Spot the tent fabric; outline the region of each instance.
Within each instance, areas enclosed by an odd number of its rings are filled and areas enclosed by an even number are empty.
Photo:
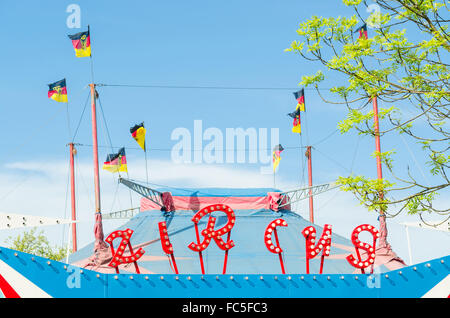
[[[207,206],[214,204],[224,204],[229,206],[233,209],[267,209],[274,204],[278,207],[276,203],[271,203],[271,196],[279,196],[280,190],[269,188],[243,189],[229,189],[216,188],[194,189],[163,188],[157,190],[164,193],[170,193],[172,197],[174,208],[173,210],[186,210],[197,211]],[[146,198],[141,198],[141,204],[140,211],[155,210],[159,209],[158,205]]]
[[[162,195],[162,199],[163,203],[166,208],[166,211],[169,212],[175,211],[175,206],[173,200],[173,198],[170,192],[163,192]],[[149,201],[148,199],[147,201]]]
[[[281,193],[277,192],[270,192],[267,194],[269,203],[269,208],[274,211],[279,211],[279,205],[287,203],[287,199],[285,198],[280,202]],[[283,208],[287,210],[290,210],[291,208],[290,204],[286,205]]]
[[[155,189],[160,192],[171,192],[172,196],[182,196],[213,197],[261,197],[266,196],[268,192],[281,192],[281,190],[273,188],[184,188],[165,187]]]
[[[176,211],[181,210],[197,211],[207,206],[214,204],[224,204],[229,206],[233,209],[267,209],[269,206],[269,197],[265,196],[259,197],[220,197],[180,196],[172,196],[174,206]],[[140,211],[157,210],[161,209],[158,205],[146,198],[141,199]]]
[[[379,220],[380,224],[379,225],[380,237],[376,251],[376,256],[385,260],[384,262],[394,269],[397,269],[406,266],[406,263],[399,257],[397,255],[392,249],[390,245],[387,240],[388,233],[387,232],[386,216],[384,214],[379,216]]]

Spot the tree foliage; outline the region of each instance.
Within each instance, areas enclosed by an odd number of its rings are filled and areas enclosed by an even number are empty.
[[[323,100],[329,103],[340,104],[348,109],[347,117],[338,124],[341,133],[356,131],[361,135],[375,136],[371,99],[376,96],[380,104],[389,106],[380,110],[380,136],[390,135],[394,138],[407,138],[421,145],[423,157],[430,176],[427,181],[422,181],[407,167],[399,174],[399,169],[394,170],[395,149],[373,155],[379,155],[389,174],[382,181],[362,176],[348,176],[338,178],[343,190],[352,192],[368,209],[389,211],[388,215],[393,216],[405,211],[422,216],[423,212],[433,212],[445,221],[450,217],[450,208],[436,208],[435,198],[449,187],[448,171],[450,163],[449,100],[449,63],[450,49],[448,27],[449,10],[446,0],[381,0],[375,1],[343,0],[343,4],[355,12],[347,17],[322,17],[314,16],[299,25],[297,33],[302,39],[293,42],[286,51],[294,52],[308,61],[316,63],[325,69],[314,74],[303,76],[301,85],[315,87]],[[320,94],[319,86],[328,77],[344,78],[338,85],[330,90],[337,99],[331,100]],[[355,30],[365,22],[368,26],[368,38],[360,38]],[[371,12],[366,21],[361,17],[364,12]]]
[[[63,247],[52,247],[49,242],[47,238],[43,235],[43,231],[36,234],[36,228],[34,228],[29,231],[24,232],[22,236],[20,233],[16,238],[9,237],[6,241],[7,244],[9,244],[9,248],[27,253],[32,254],[50,259],[58,261],[62,259],[67,256],[67,250]]]

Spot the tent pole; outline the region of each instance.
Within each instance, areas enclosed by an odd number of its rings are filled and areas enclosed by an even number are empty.
[[[378,111],[377,96],[372,97],[374,117],[374,123],[375,145],[376,155],[377,173],[377,177],[379,181],[383,179],[382,171],[381,158],[380,153],[381,155],[380,135],[379,130],[379,118]],[[387,234],[386,217],[385,213],[380,206],[379,218],[380,228],[380,247],[387,247]],[[384,197],[384,193],[380,190],[379,195],[380,201],[382,201]]]
[[[97,130],[96,107],[96,97],[95,84],[89,84],[90,88],[91,96],[92,127],[93,147],[93,155],[94,175],[95,197],[95,227],[94,225],[95,243],[94,250],[96,251],[99,249],[107,247],[105,242],[103,241],[104,237],[102,222],[100,192],[99,168],[98,159],[98,147]]]
[[[307,146],[307,150],[305,154],[308,160],[308,177],[309,187],[311,187],[312,187],[312,169],[311,146]],[[313,202],[312,189],[310,188],[309,193],[309,221],[312,223],[314,223],[314,215]]]
[[[412,260],[412,256],[410,240],[409,230],[407,225],[405,225],[405,229],[407,241],[409,257],[409,265],[412,265],[413,264]]]
[[[73,223],[72,224],[72,248],[73,252],[77,252],[77,241],[76,222],[75,224],[76,218],[76,211],[75,190],[75,183],[74,162],[74,156],[76,151],[73,143],[69,143],[70,155],[70,167],[71,189],[71,201],[72,219]]]

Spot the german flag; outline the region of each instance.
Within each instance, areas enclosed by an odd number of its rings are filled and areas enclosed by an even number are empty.
[[[127,164],[125,152],[125,148],[121,148],[116,154],[108,154],[105,163],[104,161],[103,169],[113,173],[121,171],[124,172],[128,172],[127,169]]]
[[[66,80],[62,78],[62,80],[56,82],[48,85],[49,86],[48,97],[58,102],[63,102],[67,103],[68,101],[66,84]]]
[[[293,93],[298,103],[297,104],[296,109],[300,109],[300,111],[306,111],[305,104],[304,91],[303,87],[302,89],[298,91]]]
[[[364,39],[368,39],[367,26],[367,24],[365,23],[355,31],[356,32],[354,33],[359,32],[359,39],[364,38]]]
[[[68,36],[72,41],[73,46],[75,50],[76,56],[77,57],[90,57],[91,55],[91,51],[90,34],[89,27],[88,30],[89,31],[81,32],[72,35],[68,35]]]
[[[129,129],[132,136],[143,150],[145,151],[145,140],[146,130],[144,127],[144,123],[140,123],[142,124],[137,124]]]
[[[281,153],[284,149],[281,144],[279,144],[275,146],[273,150],[273,169],[274,173],[275,171],[278,166],[281,159]]]
[[[288,116],[292,117],[294,119],[293,122],[292,132],[301,134],[301,126],[300,113],[300,109],[298,108],[293,112],[288,114]]]

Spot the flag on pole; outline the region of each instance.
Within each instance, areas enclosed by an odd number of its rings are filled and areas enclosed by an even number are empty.
[[[145,151],[145,140],[146,130],[144,127],[144,123],[142,122],[141,124],[137,124],[129,129],[132,136],[143,150]]]
[[[73,46],[75,50],[76,56],[77,57],[90,57],[91,55],[91,51],[90,34],[89,27],[88,30],[89,31],[81,32],[72,35],[68,35],[68,36],[72,41]]]
[[[364,38],[364,39],[368,39],[367,26],[367,24],[365,23],[355,31],[356,32],[354,33],[359,32],[359,39]]]
[[[284,149],[280,143],[273,148],[273,169],[274,173],[275,171],[278,166],[281,159],[281,153]]]
[[[294,119],[293,122],[292,132],[301,134],[301,128],[300,113],[300,109],[298,108],[293,112],[288,114],[288,116],[292,117]]]
[[[296,109],[300,109],[300,111],[306,111],[305,104],[304,91],[303,87],[302,89],[298,91],[293,93],[298,103],[297,104]]]
[[[66,80],[62,78],[62,80],[56,82],[48,85],[49,86],[48,97],[58,102],[63,102],[67,103],[68,101],[66,84]]]
[[[108,154],[105,163],[104,161],[103,169],[113,173],[121,171],[124,172],[128,172],[127,169],[127,164],[125,152],[125,148],[120,148],[117,154]]]

